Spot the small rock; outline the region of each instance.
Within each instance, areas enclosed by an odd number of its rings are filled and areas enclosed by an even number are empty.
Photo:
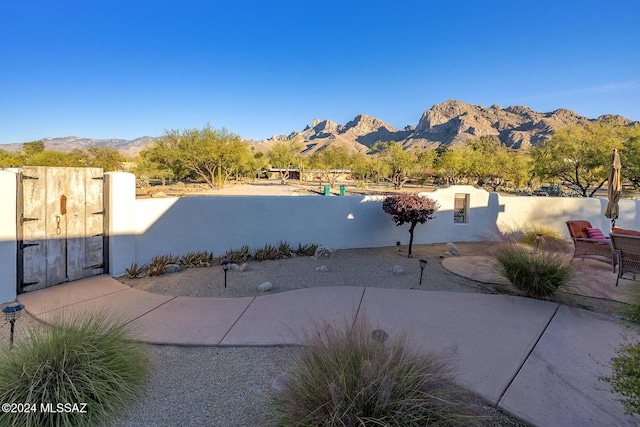
[[[234,263],[230,265],[230,270],[233,271],[239,271],[240,269],[240,267],[236,264]]]
[[[249,270],[249,265],[248,263],[244,263],[239,267],[239,271],[243,272]]]
[[[316,267],[315,266],[314,271],[318,271],[325,272],[329,270],[327,266],[323,265],[322,266]]]
[[[394,274],[400,274],[404,273],[404,269],[401,266],[397,265],[395,266],[394,266],[392,270]]]
[[[448,253],[449,253],[452,255],[457,256],[459,255],[459,251],[456,245],[452,243],[448,243],[447,245],[448,249]]]
[[[314,256],[317,258],[324,257],[329,258],[333,258],[334,256],[334,252],[330,249],[324,246],[318,246],[315,252]]]
[[[147,273],[144,271],[143,271],[139,273],[134,277],[139,278],[143,278],[147,276]]]
[[[168,264],[166,267],[166,273],[175,273],[181,271],[181,269],[179,265],[175,264]]]
[[[265,282],[257,286],[258,291],[265,292],[270,291],[273,287],[272,283],[270,282]]]

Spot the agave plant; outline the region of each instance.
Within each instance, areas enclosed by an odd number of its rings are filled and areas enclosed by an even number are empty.
[[[141,277],[141,275],[147,271],[148,267],[147,265],[143,265],[141,266],[136,262],[135,262],[130,265],[130,267],[125,269],[126,271],[126,277],[130,279]]]

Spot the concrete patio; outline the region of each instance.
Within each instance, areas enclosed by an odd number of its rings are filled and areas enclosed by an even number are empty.
[[[139,340],[147,343],[199,346],[264,346],[301,344],[305,336],[324,322],[342,322],[345,318],[364,317],[374,326],[390,333],[407,333],[412,342],[419,348],[438,352],[456,367],[460,383],[518,418],[538,426],[640,426],[636,418],[624,415],[622,406],[597,377],[610,373],[607,365],[625,333],[630,334],[630,330],[608,317],[555,303],[507,295],[374,288],[370,287],[338,287],[312,288],[256,297],[230,298],[195,298],[152,294],[128,287],[107,276],[98,276],[20,295],[18,299],[34,317],[46,322],[88,311],[104,310],[123,317],[133,328]],[[494,281],[480,259],[461,257],[444,261],[480,280]],[[594,281],[608,281],[612,273],[595,263],[589,275]],[[634,283],[624,280],[619,290],[623,295]]]

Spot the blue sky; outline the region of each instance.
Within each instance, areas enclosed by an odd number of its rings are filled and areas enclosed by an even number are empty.
[[[64,136],[131,139],[145,135],[158,136],[170,129],[199,128],[207,124],[228,129],[247,139],[261,139],[302,129],[315,118],[328,119],[344,124],[360,113],[374,116],[398,128],[417,124],[423,111],[451,98],[478,105],[525,105],[544,113],[563,107],[592,118],[609,112],[640,121],[640,1],[455,1],[253,1],[112,1],[20,0],[0,3],[0,144]]]

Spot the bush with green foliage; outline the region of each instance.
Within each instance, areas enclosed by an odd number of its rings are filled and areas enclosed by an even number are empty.
[[[412,350],[404,336],[386,340],[383,333],[373,333],[367,322],[359,321],[354,325],[350,321],[341,326],[326,326],[308,338],[306,344],[293,356],[281,388],[271,396],[278,426],[463,426],[475,425],[476,418],[466,391],[454,383],[452,371],[448,366],[432,354],[422,354]]]
[[[507,279],[519,290],[523,292],[528,296],[536,298],[547,298],[552,296],[559,287],[568,283],[575,277],[575,271],[566,256],[546,251],[531,252],[529,248],[523,247],[516,244],[503,244],[496,250],[495,257],[498,263],[498,272]]]
[[[640,343],[629,343],[626,335],[624,338],[625,342],[618,347],[615,351],[616,356],[611,359],[612,376],[600,376],[600,380],[607,382],[611,385],[612,392],[618,394],[623,397],[616,399],[621,402],[624,408],[626,414],[640,414]]]
[[[54,323],[50,328],[33,329],[26,340],[19,342],[10,350],[5,348],[0,351],[0,402],[31,403],[38,405],[37,410],[26,413],[0,412],[0,426],[87,426],[102,425],[112,420],[138,397],[149,370],[149,363],[143,347],[130,340],[130,333],[123,322],[107,316],[92,314]],[[49,413],[40,411],[39,403],[86,403],[86,413],[72,412]]]

